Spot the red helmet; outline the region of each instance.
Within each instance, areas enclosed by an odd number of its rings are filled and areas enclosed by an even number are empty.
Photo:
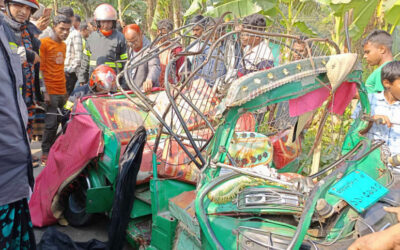
[[[31,7],[32,11],[32,14],[39,9],[39,4],[37,0],[11,0],[7,1],[4,2],[8,3],[16,3],[26,5],[30,7]]]
[[[102,93],[115,92],[116,90],[116,74],[114,70],[110,67],[106,65],[99,65],[92,73],[90,78],[89,85],[90,88],[97,93]]]
[[[106,3],[102,3],[104,4],[100,4],[95,10],[94,13],[94,17],[95,21],[116,21],[117,19],[117,12],[112,5]]]

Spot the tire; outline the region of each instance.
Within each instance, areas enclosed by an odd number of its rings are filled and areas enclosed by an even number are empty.
[[[78,176],[76,180],[73,183],[73,187],[68,194],[65,199],[65,205],[64,216],[65,218],[71,226],[78,227],[86,225],[90,221],[92,214],[86,212],[86,197],[87,191],[90,186],[88,179],[84,176]]]

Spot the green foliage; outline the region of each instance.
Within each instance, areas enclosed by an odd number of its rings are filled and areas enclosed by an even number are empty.
[[[184,17],[188,17],[200,12],[202,12],[205,8],[206,1],[204,0],[194,0],[191,4],[189,8],[186,11],[184,15]]]
[[[265,1],[259,0],[255,2],[257,3],[256,4],[261,7],[261,8],[263,11],[267,11],[272,9],[276,7],[274,6],[277,6],[278,2],[278,0],[271,0]]]
[[[317,34],[318,33],[314,32],[312,28],[308,26],[307,25],[304,21],[298,21],[294,23],[293,26],[299,29],[302,33],[313,36],[316,36]]]
[[[247,0],[233,0],[235,1],[230,1],[226,3],[222,3],[221,5],[215,6],[209,10],[204,13],[205,15],[210,16],[217,17],[228,11],[233,13],[235,17],[244,17],[251,14],[259,12],[259,11],[263,9],[258,5],[257,4]]]
[[[145,21],[145,17],[146,13],[147,5],[146,1],[138,0],[130,2],[129,1],[125,1],[129,3],[123,8],[122,15],[125,22],[129,24],[130,23],[136,23],[140,25]]]
[[[169,10],[168,6],[172,5],[171,4],[171,0],[159,0],[157,1],[156,10],[154,14],[151,29],[153,30],[157,30],[157,22],[161,20],[169,17]]]
[[[394,58],[397,60],[399,60],[400,58],[400,29],[398,25],[394,30],[392,34],[393,42],[392,50]]]
[[[356,40],[360,39],[364,32],[364,30],[369,23],[371,18],[375,12],[379,0],[367,0],[369,1],[361,0],[353,0],[349,1],[332,1],[330,4],[331,9],[332,9],[335,17],[340,17],[344,17],[345,13],[352,10],[352,17],[353,15],[352,21],[349,26],[350,37]],[[340,29],[341,31],[343,27],[343,18],[342,19],[341,18]]]
[[[383,10],[385,13],[385,19],[386,21],[394,26],[396,26],[399,24],[400,20],[400,14],[399,16],[400,10],[400,0],[393,0],[391,1],[385,1],[383,5]]]
[[[354,108],[353,106],[349,105],[342,116],[335,115],[329,113],[323,128],[323,132],[321,138],[321,145],[320,170],[336,160],[341,156],[341,149],[346,135],[350,128],[352,121],[351,115]],[[301,145],[301,153],[297,160],[298,168],[305,174],[310,174],[313,157],[313,152],[310,152],[312,149],[316,141],[316,136],[322,120],[323,114],[327,107],[327,101],[325,104],[316,110],[310,124],[304,129],[300,135]],[[257,127],[258,132],[268,136],[280,131],[270,126],[269,121],[270,112],[267,112],[264,118],[264,122]]]
[[[244,17],[251,14],[260,13],[266,16],[270,19],[274,19],[276,23],[281,23],[286,28],[287,33],[291,33],[295,29],[296,29],[305,34],[313,36],[317,35],[317,32],[310,26],[308,22],[304,20],[307,16],[314,15],[319,9],[319,4],[312,0],[242,0],[210,0],[211,5],[207,7],[205,6],[206,2],[205,0],[194,0],[189,8],[183,16],[188,17],[195,14],[202,13],[205,15],[215,17],[220,16],[226,12],[231,12],[236,17]]]
[[[339,116],[330,114],[328,117],[324,126],[321,142],[321,148],[320,169],[325,167],[340,157],[341,153],[341,148],[346,134],[350,128],[352,121],[351,115],[352,111],[351,105],[345,111],[343,115]],[[313,120],[309,129],[305,131],[302,143],[302,153],[299,158],[300,166],[303,166],[303,173],[309,174],[312,161],[312,154],[309,158],[309,153],[315,142],[317,132],[319,128],[323,112],[327,107],[323,106],[317,110],[314,116]]]
[[[328,7],[332,10],[335,27],[332,37],[333,40],[340,45],[344,42],[345,38],[344,27],[344,22],[346,13],[349,13],[349,35],[352,41],[353,46],[358,47],[360,46],[361,39],[369,33],[369,31],[375,28],[387,30],[388,32],[393,33],[400,20],[400,15],[397,14],[400,12],[400,0],[316,0],[320,3]]]

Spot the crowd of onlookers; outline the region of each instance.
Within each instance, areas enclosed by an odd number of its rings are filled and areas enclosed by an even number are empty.
[[[75,100],[77,96],[81,96],[107,89],[103,85],[108,84],[99,79],[108,74],[114,75],[122,70],[127,59],[133,58],[138,61],[147,55],[151,42],[137,24],[122,24],[118,19],[116,10],[110,4],[101,4],[95,8],[93,18],[83,21],[76,15],[71,7],[61,7],[56,12],[38,3],[32,10],[32,15],[27,15],[19,22],[27,24],[27,33],[31,35],[32,53],[30,49],[25,49],[28,61],[22,63],[25,77],[22,94],[29,111],[28,133],[31,137],[36,108],[42,103],[45,108],[44,129],[42,141],[42,156],[40,160],[34,158],[34,166],[45,165],[51,147],[54,142],[60,122],[60,112],[64,107],[68,99]],[[158,42],[161,51],[158,57],[154,57],[129,72],[130,82],[148,92],[154,87],[164,87],[165,70],[172,55],[176,55],[183,50],[179,42],[170,47],[168,34],[174,30],[172,21],[165,19],[157,23],[157,33],[161,38]],[[274,58],[267,42],[260,37],[245,34],[241,38],[243,49],[243,56],[236,63],[237,75],[241,76],[254,71],[273,67]],[[204,79],[211,87],[214,83],[215,77],[210,77],[213,73],[219,76],[226,74],[226,69],[222,60],[216,60],[214,55],[204,67],[197,72],[196,77]],[[180,70],[183,65],[188,65],[193,69],[201,64],[205,59],[209,47],[208,43],[202,56],[180,57],[174,65],[175,75],[175,81],[180,78]],[[195,24],[192,28],[192,33],[195,39],[200,38],[206,29],[216,23],[219,19],[212,19],[197,15],[190,21]],[[254,14],[242,20],[245,27],[257,30],[263,30],[266,26],[266,18],[259,14]],[[37,4],[34,0],[11,1],[7,6],[19,6],[16,8],[25,8],[23,2]],[[198,51],[203,44],[201,38],[190,51]],[[126,81],[122,80],[120,85],[125,89],[129,88]],[[12,19],[12,15],[6,9],[4,17]],[[101,65],[106,66],[103,70],[94,70]]]

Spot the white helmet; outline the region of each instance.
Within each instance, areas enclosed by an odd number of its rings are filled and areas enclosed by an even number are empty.
[[[102,3],[104,4],[100,4],[95,10],[94,13],[94,17],[95,21],[116,21],[117,19],[117,12],[112,5],[106,3]]]

